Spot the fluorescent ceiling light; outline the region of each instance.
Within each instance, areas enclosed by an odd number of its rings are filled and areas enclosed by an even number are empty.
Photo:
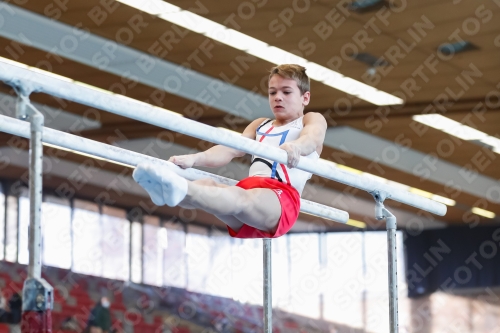
[[[485,210],[477,207],[473,207],[471,211],[475,214],[478,215],[488,218],[492,219],[495,218],[496,214],[490,211]]]
[[[430,114],[426,115],[416,115],[411,118],[416,121],[454,136],[466,141],[478,141],[486,145],[491,147],[494,152],[500,154],[500,139],[489,135],[476,129],[451,119],[438,114]]]
[[[457,126],[457,122],[456,122],[449,118],[442,116],[438,114],[429,114],[425,115],[417,115],[413,117],[413,119],[420,122],[433,127],[440,130],[451,129]]]
[[[433,194],[429,192],[425,191],[415,188],[411,188],[409,191],[412,193],[419,195],[426,198],[431,198]]]
[[[454,206],[456,205],[456,201],[448,198],[437,195],[435,195],[435,194],[431,196],[431,199],[444,204],[448,206]]]
[[[115,161],[103,158],[93,155],[88,154],[78,151],[73,150],[55,145],[43,142],[43,145],[49,147],[64,151],[65,151],[83,156],[98,160],[101,160],[107,162],[134,169],[136,167],[135,166],[127,164],[122,163]]]
[[[162,19],[197,33],[202,34],[218,42],[243,51],[254,56],[275,64],[292,63],[297,63],[307,68],[309,77],[324,84],[362,99],[377,105],[396,105],[403,104],[404,101],[400,98],[377,89],[359,81],[346,77],[341,74],[323,66],[317,64],[291,53],[273,46],[220,24],[201,16],[185,10],[161,0],[117,0],[117,1],[139,10],[156,16]]]
[[[0,61],[5,63],[8,64],[16,66],[22,68],[27,69],[31,67],[25,64],[21,63],[14,61],[10,59],[2,57],[0,57]]]
[[[208,33],[218,28],[218,27],[212,24],[211,25],[212,21],[197,15],[191,12],[182,10],[183,11],[178,12],[159,15],[159,18],[185,28],[194,32],[202,34]]]
[[[496,137],[491,136],[487,136],[486,138],[479,140],[483,143],[493,148],[492,149],[492,150],[497,153],[500,154],[500,139]]]
[[[445,204],[449,206],[455,206],[457,202],[453,200],[442,196],[438,195],[425,191],[415,188],[410,188],[409,190],[410,192],[435,201]]]
[[[17,66],[22,68],[27,69],[32,72],[38,73],[44,75],[68,82],[72,82],[83,87],[111,95],[121,98],[133,100],[135,102],[139,102],[144,104],[149,105],[164,112],[168,112],[174,115],[183,117],[183,115],[173,111],[155,106],[149,104],[138,100],[133,99],[124,95],[116,94],[110,91],[78,81],[56,74],[46,71],[42,70],[38,68],[29,66],[25,64],[14,61],[7,58],[0,57],[0,62],[8,64]]]
[[[181,10],[180,8],[169,3],[163,1],[149,0],[139,0],[141,1],[133,0],[121,0],[120,2],[133,7],[140,6],[140,10],[149,14],[154,15],[159,15],[166,14],[174,12],[180,12]]]
[[[230,45],[234,48],[244,51],[254,50],[255,53],[259,48],[264,49],[269,45],[261,41],[250,36],[244,34],[232,29],[228,29],[224,26],[221,25],[221,29],[213,30],[206,36],[211,38],[227,45]]]
[[[362,229],[366,228],[366,223],[362,222],[357,220],[349,219],[347,223],[345,224],[359,228],[363,228]]]
[[[488,135],[485,133],[477,130],[471,127],[464,125],[457,127],[454,131],[449,133],[462,139],[470,141],[471,140],[480,140],[485,139]]]
[[[73,82],[77,82],[73,80],[66,77],[42,70],[38,68],[29,66],[23,63],[18,62],[7,58],[1,57],[0,58],[0,62],[7,64],[16,66],[25,69],[27,69],[33,72],[53,77],[56,77],[65,81]]]

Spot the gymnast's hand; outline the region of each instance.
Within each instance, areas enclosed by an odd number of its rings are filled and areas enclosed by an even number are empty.
[[[288,142],[281,145],[280,148],[286,151],[288,156],[287,167],[292,168],[296,167],[300,159],[301,154],[301,150],[300,147],[292,142]]]
[[[174,156],[170,157],[168,161],[173,163],[178,166],[184,169],[190,168],[193,167],[197,159],[196,154],[188,154],[190,155],[186,155]]]

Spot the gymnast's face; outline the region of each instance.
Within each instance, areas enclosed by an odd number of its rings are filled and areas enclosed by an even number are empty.
[[[309,104],[310,96],[310,92],[301,93],[296,81],[292,79],[287,79],[275,74],[271,78],[269,81],[269,101],[272,112],[278,120],[294,120],[303,115],[304,107]]]

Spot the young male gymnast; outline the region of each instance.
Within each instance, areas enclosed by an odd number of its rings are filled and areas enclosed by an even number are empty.
[[[250,123],[243,132],[242,136],[286,150],[288,157],[287,165],[282,164],[253,155],[248,177],[231,186],[219,184],[211,179],[189,181],[166,168],[160,170],[153,165],[143,164],[138,165],[133,174],[133,178],[146,190],[155,204],[201,209],[214,215],[227,225],[230,236],[238,238],[274,238],[284,235],[292,228],[298,217],[300,209],[300,195],[311,174],[295,168],[300,158],[318,159],[322,150],[327,126],[325,118],[321,114],[311,112],[304,115],[304,107],[310,103],[310,81],[303,66],[287,64],[272,68],[269,78],[269,103],[275,119],[259,118]],[[168,160],[182,168],[189,168],[197,166],[212,167],[220,167],[229,163],[233,158],[242,156],[246,153],[217,144],[206,151],[189,155],[173,156]]]

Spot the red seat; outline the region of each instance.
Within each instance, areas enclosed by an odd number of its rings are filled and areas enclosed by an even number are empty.
[[[141,314],[135,311],[128,311],[124,313],[124,321],[128,322],[127,323],[135,326],[136,325],[143,324],[144,322],[144,320]]]
[[[63,303],[67,302],[66,301],[67,296],[64,294],[58,289],[54,289],[53,295],[55,303],[56,302]]]
[[[28,276],[27,272],[27,267],[25,266],[26,268],[21,268],[17,269],[17,274],[21,279],[22,280],[24,281]]]
[[[121,321],[119,320],[115,320],[112,324],[111,328],[111,332],[114,328],[115,329],[119,332],[123,331],[123,326]]]
[[[88,308],[86,309],[93,308],[97,303],[97,302],[87,297],[76,297],[76,306],[82,308]]]
[[[69,317],[65,314],[57,313],[52,312],[52,325],[53,329],[55,329],[59,328],[64,320]]]
[[[77,305],[78,306],[71,306],[65,305],[67,306],[63,306],[60,313],[68,317],[72,316],[78,319],[79,320],[85,320],[89,317],[90,313],[90,310],[86,308],[83,308]]]
[[[114,302],[121,303],[123,303],[123,294],[120,292],[115,292],[114,295]]]
[[[0,324],[0,333],[9,333],[10,331],[9,325],[5,324]]]
[[[126,311],[127,311],[127,307],[124,304],[120,303],[112,303],[110,307],[111,310]]]
[[[293,321],[285,321],[284,324],[285,327],[290,328],[299,328],[299,327],[298,323],[297,323]]]
[[[153,333],[162,332],[161,326],[152,324],[153,325],[142,323],[140,324],[134,325],[134,332],[149,333]],[[175,332],[174,330],[171,332]]]
[[[12,277],[10,276],[11,275],[5,272],[0,272],[0,278],[2,278],[6,280],[6,282],[9,281],[13,280],[12,279]]]
[[[69,294],[74,297],[77,298],[83,298],[88,299],[90,298],[89,295],[88,291],[80,288],[73,288],[73,289],[69,291]]]
[[[15,282],[11,280],[12,281],[7,282],[5,288],[14,292],[16,292],[20,294],[22,294],[22,290],[24,285],[24,281],[22,282]]]

